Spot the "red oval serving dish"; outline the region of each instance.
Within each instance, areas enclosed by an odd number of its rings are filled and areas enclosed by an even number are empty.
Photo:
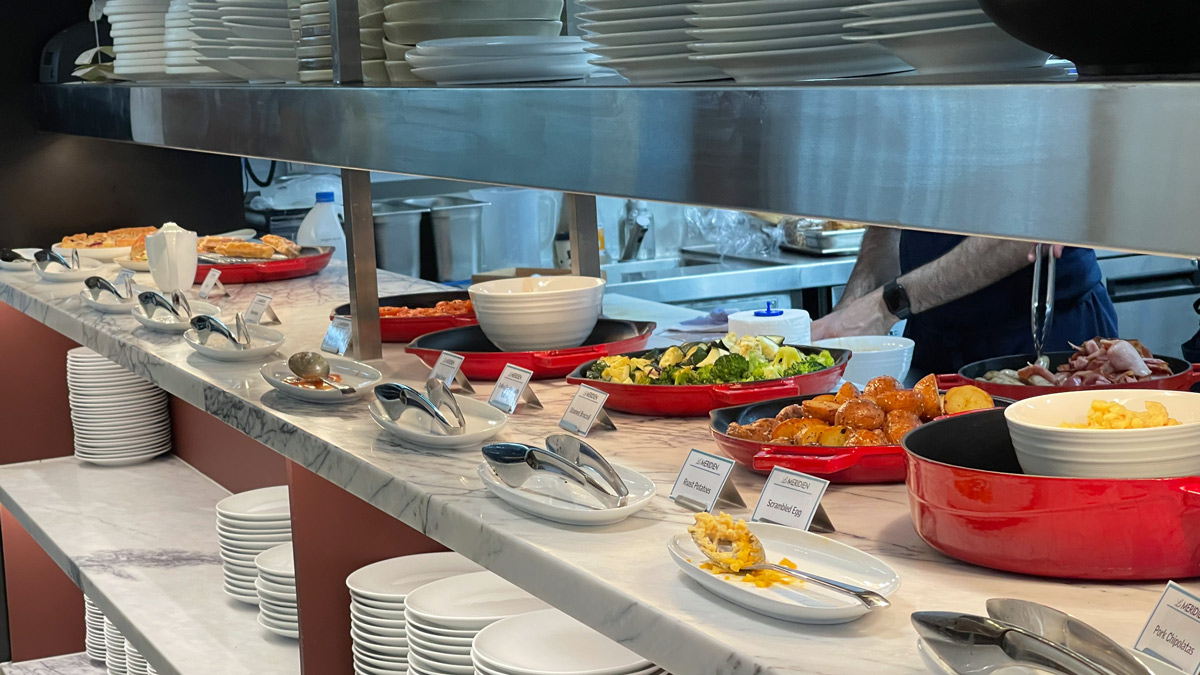
[[[473,313],[465,315],[433,316],[427,317],[380,317],[382,341],[390,343],[407,343],[426,334],[458,327],[477,325],[478,321]],[[380,307],[432,308],[442,301],[469,300],[467,291],[440,291],[435,292],[388,296],[379,299]],[[334,309],[330,319],[337,315],[350,316],[350,304],[344,304]]]
[[[984,567],[1038,576],[1098,580],[1159,580],[1200,576],[1200,477],[1119,480],[1045,477],[1023,474],[1013,451],[1003,411],[993,410],[939,420],[909,432],[903,442],[908,458],[907,480],[912,521],[921,538],[945,555]]]
[[[1081,387],[1069,386],[1026,386],[999,384],[978,379],[990,371],[1009,369],[1018,370],[1035,361],[1036,355],[1026,354],[1000,357],[974,362],[963,367],[955,374],[937,376],[938,387],[943,390],[963,385],[974,385],[993,395],[1015,400],[1019,400],[1047,394],[1081,390],[1150,389],[1187,391],[1200,380],[1200,365],[1194,365],[1177,358],[1155,355],[1155,359],[1163,359],[1171,369],[1173,375],[1134,383],[1101,385]],[[1046,352],[1050,360],[1050,370],[1055,371],[1059,365],[1065,364],[1074,352]]]
[[[707,415],[715,409],[748,404],[792,396],[826,393],[838,384],[852,353],[847,350],[832,349],[824,350],[818,347],[792,345],[804,354],[818,354],[822,351],[829,351],[834,360],[834,366],[817,372],[786,378],[746,383],[699,385],[644,385],[615,383],[588,379],[585,374],[595,360],[582,364],[568,376],[567,381],[572,384],[585,384],[610,394],[604,406],[612,410],[642,415],[673,417],[698,417]],[[646,352],[621,353],[631,357],[640,356]]]
[[[287,259],[215,264],[206,264],[202,262],[198,265],[194,283],[201,284],[212,269],[220,269],[220,283],[225,284],[259,283],[299,278],[317,274],[327,267],[334,251],[334,247],[304,247],[299,257]]]
[[[506,365],[511,364],[533,371],[535,379],[561,378],[574,370],[581,364],[592,362],[601,357],[643,348],[648,342],[657,325],[653,322],[637,322],[601,318],[583,346],[569,349],[521,352],[502,352],[488,340],[478,325],[444,330],[419,337],[406,346],[406,352],[414,354],[432,367],[443,351],[451,351],[465,357],[460,370],[468,379],[490,381],[497,380]]]

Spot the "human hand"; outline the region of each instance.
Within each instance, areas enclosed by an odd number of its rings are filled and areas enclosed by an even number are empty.
[[[877,290],[852,302],[843,308],[814,321],[811,327],[812,341],[828,338],[861,335],[885,335],[897,321],[896,317],[889,312],[883,300],[882,289]]]
[[[1053,256],[1057,259],[1061,258],[1065,247],[1062,245],[1051,245],[1051,249]],[[1035,255],[1038,245],[1032,245],[1027,256],[1029,262],[1035,262]]]

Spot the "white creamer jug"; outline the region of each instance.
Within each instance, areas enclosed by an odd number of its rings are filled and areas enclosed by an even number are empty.
[[[156,233],[146,237],[146,251],[151,274],[160,291],[167,293],[177,290],[185,291],[193,285],[198,264],[197,241],[197,233],[181,229],[176,223],[168,222]]]

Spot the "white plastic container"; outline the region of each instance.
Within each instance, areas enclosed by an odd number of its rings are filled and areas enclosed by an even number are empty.
[[[335,209],[334,198],[334,192],[317,192],[316,197],[316,204],[305,217],[298,231],[296,242],[303,247],[330,246],[335,247],[334,258],[346,260],[346,244],[345,235]]]

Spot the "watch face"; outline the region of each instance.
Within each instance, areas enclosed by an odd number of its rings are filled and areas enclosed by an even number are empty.
[[[899,318],[905,318],[909,313],[909,302],[906,291],[898,283],[892,282],[884,288],[884,300],[888,310]]]

